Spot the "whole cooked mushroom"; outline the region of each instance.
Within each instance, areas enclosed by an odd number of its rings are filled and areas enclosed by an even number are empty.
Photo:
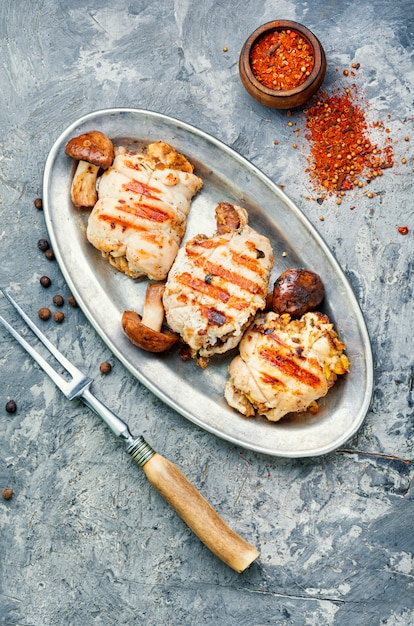
[[[91,208],[97,203],[97,195],[96,184],[98,173],[101,168],[105,170],[111,165],[114,159],[114,147],[112,141],[103,133],[95,130],[80,135],[71,139],[66,146],[65,151],[68,155],[79,162],[72,182],[71,191],[71,196],[73,204],[78,208],[82,207]]]
[[[179,336],[167,328],[163,327],[164,311],[162,300],[165,287],[165,283],[150,283],[147,288],[145,298],[142,318],[136,312],[128,310],[123,313],[122,318],[122,326],[123,330],[131,342],[142,349],[152,352],[162,352],[167,350],[173,346],[178,340]]]
[[[324,286],[319,275],[312,271],[304,268],[291,268],[282,273],[275,282],[270,301],[271,309],[275,312],[281,314],[287,313],[293,318],[299,318],[307,312],[316,310],[321,303],[324,297]]]

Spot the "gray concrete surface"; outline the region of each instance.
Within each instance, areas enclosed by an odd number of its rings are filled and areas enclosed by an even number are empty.
[[[114,358],[78,309],[64,305],[65,323],[47,325],[49,337],[73,360],[97,380],[95,388],[106,403],[135,424],[156,449],[179,465],[230,525],[260,549],[261,559],[240,576],[213,557],[153,490],[113,436],[81,403],[69,403],[5,332],[0,329],[0,486],[14,489],[12,500],[0,499],[0,623],[8,626],[173,625],[375,625],[400,626],[414,623],[413,444],[413,154],[413,5],[411,0],[341,1],[174,0],[92,0],[85,2],[2,0],[0,7],[0,84],[1,88],[0,201],[1,283],[12,291],[33,317],[55,294],[70,295],[56,263],[45,259],[36,243],[47,234],[42,214],[32,203],[41,194],[43,168],[47,154],[59,134],[80,115],[106,107],[138,107],[168,114],[201,128],[236,149],[284,188],[324,237],[348,275],[367,320],[374,353],[375,387],[372,405],[359,432],[342,448],[322,458],[291,460],[266,457],[233,446],[197,428],[145,390]],[[238,54],[245,39],[259,24],[278,18],[294,19],[308,26],[322,41],[329,60],[325,86],[328,90],[344,82],[342,71],[355,61],[362,63],[356,79],[371,119],[382,119],[390,130],[397,164],[371,187],[379,194],[370,200],[360,191],[349,192],[339,207],[333,197],[318,205],[305,170],[307,147],[303,132],[296,141],[285,113],[261,107],[244,92],[237,71]],[[110,375],[101,375],[98,365],[106,359],[114,365]],[[49,291],[38,284],[44,273],[53,280]],[[3,408],[10,398],[18,403],[13,415]],[[294,129],[304,123],[300,112],[293,113]],[[411,232],[403,237],[396,228],[406,224]]]

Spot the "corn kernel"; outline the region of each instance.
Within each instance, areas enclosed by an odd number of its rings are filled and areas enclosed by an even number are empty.
[[[310,413],[314,415],[318,413],[319,409],[319,407],[316,401],[313,401],[307,408],[307,409]]]

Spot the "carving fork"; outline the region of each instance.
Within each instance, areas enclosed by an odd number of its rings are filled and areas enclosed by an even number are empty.
[[[231,568],[240,573],[247,569],[259,555],[258,551],[229,527],[174,464],[156,452],[145,440],[142,436],[135,437],[130,433],[129,426],[93,395],[89,388],[93,380],[85,375],[62,354],[56,348],[5,290],[1,285],[0,290],[17,311],[32,331],[61,365],[65,368],[72,378],[69,382],[53,369],[46,359],[36,350],[0,315],[0,322],[33,358],[48,375],[69,400],[77,398],[103,419],[116,436],[123,441],[129,454],[142,468],[148,480],[206,546],[218,557]]]

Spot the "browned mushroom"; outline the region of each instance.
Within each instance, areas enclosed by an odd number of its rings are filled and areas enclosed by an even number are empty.
[[[96,184],[98,173],[100,169],[107,169],[112,163],[114,159],[114,147],[112,142],[106,135],[99,131],[91,131],[72,138],[67,144],[65,150],[68,155],[79,162],[72,182],[71,191],[71,196],[73,204],[78,208],[83,207],[91,208],[97,203],[97,195]]]
[[[292,318],[299,318],[306,312],[315,310],[321,303],[324,297],[324,286],[319,275],[312,271],[304,268],[293,268],[287,270],[280,275],[275,282],[270,302],[272,310],[280,314],[286,313],[290,314]]]
[[[167,350],[173,346],[178,340],[179,336],[167,328],[163,327],[164,311],[162,300],[165,287],[165,283],[150,283],[147,288],[144,304],[144,308],[142,317],[135,312],[128,310],[123,313],[122,320],[122,326],[123,330],[131,342],[142,349],[152,352],[162,352]]]

